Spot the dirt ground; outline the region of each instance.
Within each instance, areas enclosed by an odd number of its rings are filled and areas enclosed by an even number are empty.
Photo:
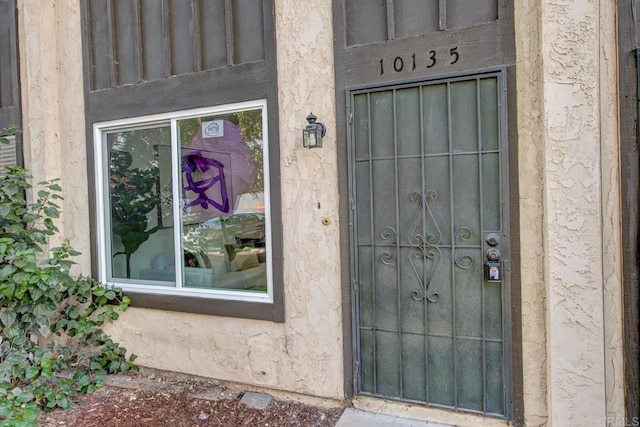
[[[108,382],[109,386],[100,389],[96,392],[82,397],[82,402],[77,404],[69,411],[58,410],[48,413],[42,414],[39,420],[41,427],[143,427],[177,426],[181,427],[204,426],[259,426],[266,427],[283,426],[326,427],[335,426],[344,408],[324,408],[305,405],[300,403],[275,400],[264,410],[251,408],[240,402],[243,392],[228,390],[218,384],[192,379],[161,378],[154,375],[131,374],[112,378]]]

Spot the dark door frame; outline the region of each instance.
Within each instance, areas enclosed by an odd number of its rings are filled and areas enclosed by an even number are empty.
[[[623,251],[623,293],[625,392],[626,420],[640,419],[640,245],[639,234],[640,220],[639,212],[640,196],[640,167],[638,134],[639,70],[640,27],[637,22],[640,0],[617,0],[618,31],[619,89],[621,164],[622,239]]]

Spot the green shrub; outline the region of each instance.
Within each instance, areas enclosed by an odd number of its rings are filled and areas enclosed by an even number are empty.
[[[41,182],[33,190],[30,184],[31,177],[21,167],[8,167],[6,176],[0,180],[0,426],[36,426],[40,410],[48,411],[58,407],[69,409],[80,394],[92,392],[104,384],[104,375],[136,369],[133,355],[127,358],[125,349],[112,341],[102,330],[103,325],[118,318],[118,312],[126,310],[130,300],[118,289],[105,288],[90,277],[75,277],[70,272],[73,257],[78,255],[67,242],[45,253],[48,238],[58,232],[53,220],[59,217],[60,188],[56,180]],[[34,201],[29,203],[24,196],[32,192]]]

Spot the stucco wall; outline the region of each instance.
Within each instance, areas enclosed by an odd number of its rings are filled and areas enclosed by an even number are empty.
[[[622,420],[621,351],[619,190],[615,45],[615,4],[604,1],[524,1],[516,1],[516,19],[520,196],[520,227],[522,246],[522,288],[525,425],[581,425],[586,419],[604,426],[605,413]]]
[[[236,382],[338,399],[343,397],[342,317],[340,283],[340,267],[337,214],[338,206],[335,127],[331,0],[314,2],[314,20],[309,20],[307,11],[290,0],[276,1],[276,22],[280,119],[281,190],[284,230],[284,273],[286,322],[282,324],[260,321],[136,309],[130,309],[110,331],[116,340],[138,355],[137,362],[144,366],[193,374]],[[310,150],[302,148],[301,134],[309,112],[314,112],[328,128],[323,149]],[[331,221],[327,227],[321,223],[324,216]]]
[[[23,121],[23,130],[25,167],[31,171],[37,181],[48,179],[60,178],[64,200],[61,204],[62,216],[57,223],[61,233],[52,239],[51,246],[57,246],[62,240],[69,240],[75,249],[82,252],[74,271],[90,274],[90,245],[87,166],[86,158],[83,81],[80,29],[80,9],[78,0],[43,2],[35,0],[18,0],[19,57]]]
[[[515,13],[517,94],[518,126],[518,164],[520,207],[520,240],[527,243],[520,247],[521,263],[521,283],[523,390],[525,421],[528,426],[543,426],[547,419],[546,392],[546,332],[545,309],[546,301],[545,290],[544,241],[543,182],[543,138],[545,121],[543,115],[543,87],[541,40],[541,2],[537,0],[516,1]]]
[[[604,359],[606,424],[614,426],[619,425],[625,420],[623,342],[624,316],[623,312],[622,257],[622,226],[621,161],[619,123],[619,108],[617,38],[617,9],[613,2],[600,0],[598,7],[600,13],[598,25],[599,29],[599,52],[598,59],[600,68],[598,82],[600,101],[599,105],[601,152],[601,177],[603,267],[602,271],[604,308],[603,312],[604,326]]]

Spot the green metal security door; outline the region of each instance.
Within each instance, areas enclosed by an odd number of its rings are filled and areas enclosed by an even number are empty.
[[[511,417],[510,393],[509,296],[509,265],[507,197],[506,114],[503,98],[505,84],[503,73],[497,72],[450,79],[350,91],[350,150],[355,304],[354,349],[356,357],[355,376],[357,391],[362,394],[475,412],[500,417]]]

